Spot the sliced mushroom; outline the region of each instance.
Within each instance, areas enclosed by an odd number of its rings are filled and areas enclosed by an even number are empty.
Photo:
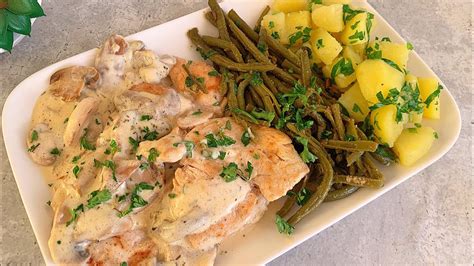
[[[55,162],[60,150],[61,146],[60,140],[59,140],[57,135],[52,132],[48,126],[48,125],[41,123],[32,128],[27,138],[28,151],[33,161],[38,164],[45,166],[51,165]]]
[[[93,67],[77,66],[73,66],[59,70],[52,75],[50,79],[50,85],[49,89],[54,96],[59,97],[65,101],[72,101],[77,100],[80,96],[82,90],[86,87],[91,89],[95,89],[97,85],[99,78],[99,74],[97,70]]]
[[[84,130],[88,127],[91,119],[90,119],[97,110],[99,104],[99,100],[93,97],[89,97],[82,100],[76,107],[70,116],[63,136],[65,146],[68,147],[74,144],[78,144],[80,137],[84,134]]]

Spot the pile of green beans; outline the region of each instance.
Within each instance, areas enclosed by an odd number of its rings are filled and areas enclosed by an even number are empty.
[[[347,115],[337,101],[341,93],[330,80],[323,79],[320,71],[311,62],[311,50],[304,46],[290,48],[282,44],[267,33],[265,29],[260,25],[263,18],[271,9],[267,6],[263,11],[254,27],[249,26],[233,9],[225,13],[215,0],[209,0],[210,11],[205,14],[206,19],[218,29],[219,37],[201,36],[196,27],[188,31],[188,36],[204,58],[211,61],[221,76],[221,92],[227,99],[227,113],[246,126],[250,127],[254,125],[276,127],[278,119],[284,114],[280,96],[291,92],[297,82],[306,88],[309,104],[298,99],[294,103],[294,107],[303,110],[304,118],[314,121],[310,129],[301,130],[293,123],[287,123],[280,129],[295,140],[302,137],[308,139],[308,150],[318,159],[313,163],[309,163],[310,173],[292,189],[278,215],[286,217],[289,224],[293,226],[322,203],[342,199],[354,193],[360,188],[381,188],[384,183],[384,178],[373,162],[375,157],[378,161],[380,156],[374,153],[379,147],[378,143],[371,141],[352,119]],[[257,109],[273,114],[273,121],[267,121],[252,114]],[[303,190],[310,195],[301,205],[297,198]],[[302,148],[298,142],[294,141],[296,150]]]

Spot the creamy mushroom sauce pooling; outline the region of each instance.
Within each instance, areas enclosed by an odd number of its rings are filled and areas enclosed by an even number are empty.
[[[58,264],[132,264],[212,265],[216,256],[217,247],[226,237],[259,220],[270,202],[283,196],[310,171],[295,151],[289,138],[277,130],[258,126],[244,127],[232,118],[223,116],[226,100],[219,92],[221,80],[212,66],[202,61],[188,61],[172,56],[159,56],[146,48],[141,41],[127,41],[118,34],[109,38],[98,51],[94,66],[74,66],[59,70],[51,76],[49,88],[40,96],[33,111],[31,127],[27,139],[28,151],[33,161],[50,169],[52,184],[51,207],[54,213],[49,245],[52,258]],[[206,89],[200,90],[189,82],[191,76]]]

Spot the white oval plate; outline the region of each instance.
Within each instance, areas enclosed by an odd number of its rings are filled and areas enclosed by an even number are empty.
[[[461,123],[460,112],[450,92],[446,88],[441,95],[442,120],[424,122],[439,132],[440,139],[436,141],[429,154],[423,158],[414,166],[409,168],[396,165],[389,167],[380,167],[386,178],[385,186],[380,189],[362,189],[350,197],[336,202],[323,204],[298,224],[294,234],[288,237],[278,233],[274,221],[274,214],[282,202],[273,203],[262,220],[257,223],[250,233],[238,234],[225,242],[221,247],[216,264],[262,264],[267,263],[355,211],[424,169],[442,157],[455,143],[460,132]],[[49,78],[56,70],[72,65],[92,65],[96,50],[93,49],[47,67],[30,76],[17,86],[8,97],[4,106],[2,119],[5,144],[13,172],[26,210],[42,253],[47,264],[52,264],[47,244],[52,220],[52,212],[46,204],[51,195],[48,187],[41,174],[41,168],[32,162],[28,155],[25,141],[32,111],[36,100],[47,87]],[[201,33],[216,34],[215,30],[206,21],[202,10],[130,36],[129,39],[140,39],[151,49],[159,53],[171,54],[190,59],[200,59],[186,36],[187,29],[198,27]],[[225,10],[235,9],[250,25],[254,24],[265,5],[270,3],[270,0],[255,1],[251,0],[229,0],[222,4]],[[374,13],[378,21],[375,36],[389,36],[395,42],[405,42],[398,33],[365,1],[361,1],[358,5]],[[437,76],[414,51],[409,59],[409,69],[415,76]]]

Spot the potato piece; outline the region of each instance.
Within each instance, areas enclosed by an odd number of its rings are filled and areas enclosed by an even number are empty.
[[[312,30],[311,39],[311,43],[313,46],[314,57],[315,56],[320,59],[325,65],[330,65],[333,61],[339,54],[342,50],[342,47],[338,41],[330,34],[326,30],[319,28]]]
[[[424,112],[424,117],[432,119],[440,119],[440,94],[442,87],[439,83],[437,79],[433,78],[418,78],[420,93],[422,99],[426,104]],[[427,103],[428,98],[431,99]]]
[[[374,134],[377,136],[381,143],[385,143],[391,148],[403,130],[405,121],[396,122],[397,108],[395,105],[386,105],[375,110],[371,112],[370,121],[374,129]]]
[[[343,44],[348,45],[353,45],[360,44],[368,42],[367,25],[367,12],[363,12],[365,13],[360,13],[356,15],[350,20],[346,24],[345,28],[341,35],[341,40]]]
[[[360,122],[364,120],[370,111],[367,102],[361,93],[359,85],[356,83],[340,97],[338,101],[346,108],[352,118],[354,118],[356,122]]]
[[[340,32],[344,29],[343,12],[343,8],[342,4],[337,4],[326,6],[314,4],[312,7],[312,18],[313,24],[319,27],[324,29],[329,32]]]
[[[299,11],[303,10],[307,10],[308,6],[309,5],[308,0],[275,0],[273,6],[273,10],[287,13]]]
[[[352,47],[357,54],[362,58],[366,58],[366,44],[359,44],[355,45],[351,45],[350,47]]]
[[[363,95],[370,104],[374,104],[379,102],[376,96],[378,92],[382,92],[383,97],[386,98],[390,90],[396,88],[399,92],[405,81],[405,75],[382,60],[366,60],[357,67],[356,72],[357,80],[360,86]]]
[[[280,12],[281,13],[271,14],[266,15],[262,20],[261,25],[261,26],[267,30],[268,34],[270,34],[273,38],[278,39],[281,41],[283,40],[287,40],[286,28],[286,17],[284,13]]]
[[[343,57],[347,59],[350,59],[353,65],[353,68],[356,69],[359,64],[362,63],[363,59],[359,54],[353,47],[354,46],[345,46],[343,49]]]
[[[299,11],[297,12],[293,12],[286,14],[286,24],[285,28],[286,32],[286,39],[282,42],[286,44],[288,43],[300,45],[304,37],[298,38],[296,42],[292,43],[290,41],[291,36],[297,32],[302,32],[309,37],[310,32],[305,32],[311,29],[311,15],[309,11]]]
[[[424,127],[417,128],[408,128],[403,130],[403,131],[396,141],[393,148],[394,152],[398,155],[399,159],[401,165],[406,166],[410,166],[412,165],[421,158],[428,153],[435,139],[435,132],[431,127]]]
[[[352,2],[352,0],[322,0],[322,4],[326,5],[341,4],[351,4]]]
[[[391,42],[385,41],[383,41],[379,43],[379,48],[382,52],[382,58],[385,58],[390,60],[397,64],[400,68],[405,69],[406,69],[410,50],[409,51],[406,45],[407,44],[396,44]]]

